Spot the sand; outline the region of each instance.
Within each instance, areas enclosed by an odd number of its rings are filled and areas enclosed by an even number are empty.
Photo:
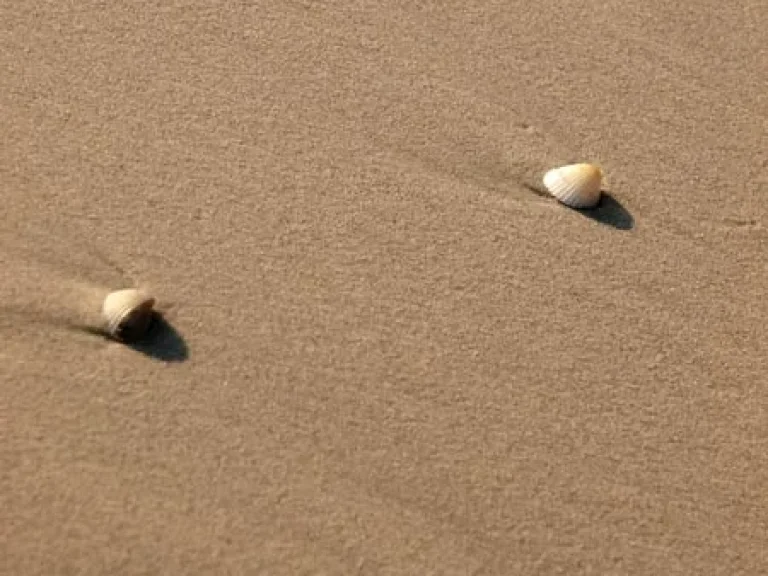
[[[271,575],[756,574],[768,571],[768,391],[764,355],[768,170],[768,11],[763,0],[487,2],[264,1],[16,2],[0,2],[0,185],[2,189],[0,305],[0,573],[12,575],[266,574]],[[149,288],[167,306],[168,327],[143,347],[126,347],[70,327],[94,324],[105,292],[134,284]],[[592,215],[572,211],[533,191],[545,169],[572,161],[598,162],[607,174],[605,205]]]

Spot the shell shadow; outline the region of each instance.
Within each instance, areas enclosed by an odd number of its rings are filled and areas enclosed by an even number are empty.
[[[129,341],[119,340],[100,327],[80,325],[70,325],[69,327],[104,339],[108,341],[117,343],[134,351],[156,360],[166,362],[183,362],[189,358],[189,349],[183,337],[168,321],[161,312],[154,310],[149,328],[141,338]]]
[[[137,352],[154,359],[165,362],[183,362],[189,358],[189,349],[183,337],[168,321],[160,312],[154,311],[150,326],[146,334],[140,340],[122,343],[128,347]]]
[[[573,210],[592,220],[617,229],[626,231],[634,228],[634,219],[630,212],[609,192],[603,191],[599,203],[595,208],[583,209],[570,208]]]
[[[53,326],[63,329],[82,333],[102,339],[108,342],[113,342],[156,360],[166,362],[183,362],[189,358],[189,348],[184,338],[169,322],[160,310],[153,310],[151,321],[147,331],[140,339],[133,341],[127,341],[117,340],[101,326],[92,325],[53,315],[44,311],[30,307],[7,305],[0,305],[0,329],[7,322],[21,321],[29,323]]]

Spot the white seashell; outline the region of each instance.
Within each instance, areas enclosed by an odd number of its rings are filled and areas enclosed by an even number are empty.
[[[110,336],[126,341],[134,340],[141,337],[147,331],[152,319],[155,300],[156,299],[139,290],[133,289],[124,289],[109,293],[102,304],[102,315],[106,323],[106,330]]]
[[[600,202],[603,172],[599,167],[591,164],[581,163],[559,167],[550,170],[543,176],[543,183],[549,193],[562,203],[573,208],[590,208],[595,206]]]

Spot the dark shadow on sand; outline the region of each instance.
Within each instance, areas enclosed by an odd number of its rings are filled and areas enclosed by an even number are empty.
[[[189,358],[189,349],[184,339],[181,335],[158,310],[153,311],[151,323],[146,333],[138,340],[126,342],[113,338],[103,327],[79,323],[66,318],[58,317],[45,311],[29,306],[0,305],[0,328],[19,323],[24,323],[54,326],[67,330],[71,330],[91,335],[108,341],[117,343],[153,359],[166,362],[183,362]]]
[[[144,336],[137,340],[125,341],[114,338],[101,327],[78,325],[69,327],[119,344],[158,361],[171,362],[183,362],[189,358],[189,349],[183,337],[163,316],[160,312],[154,311],[150,326]]]
[[[159,312],[155,312],[148,332],[139,340],[123,344],[137,352],[157,360],[167,362],[183,362],[189,358],[189,349],[183,337]]]
[[[631,230],[634,226],[634,219],[630,212],[614,197],[610,193],[603,191],[601,197],[600,203],[595,207],[590,209],[571,209],[590,219],[611,227],[621,230]]]

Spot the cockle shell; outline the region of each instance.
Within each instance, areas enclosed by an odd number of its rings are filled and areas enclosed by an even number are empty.
[[[153,316],[153,308],[155,304],[155,298],[137,289],[124,289],[109,293],[102,304],[102,315],[106,323],[106,330],[109,335],[120,340],[129,341],[141,338],[149,327]]]
[[[543,177],[543,183],[548,192],[562,203],[573,208],[593,208],[600,202],[603,173],[600,167],[590,164],[580,163],[563,166],[549,170]]]

